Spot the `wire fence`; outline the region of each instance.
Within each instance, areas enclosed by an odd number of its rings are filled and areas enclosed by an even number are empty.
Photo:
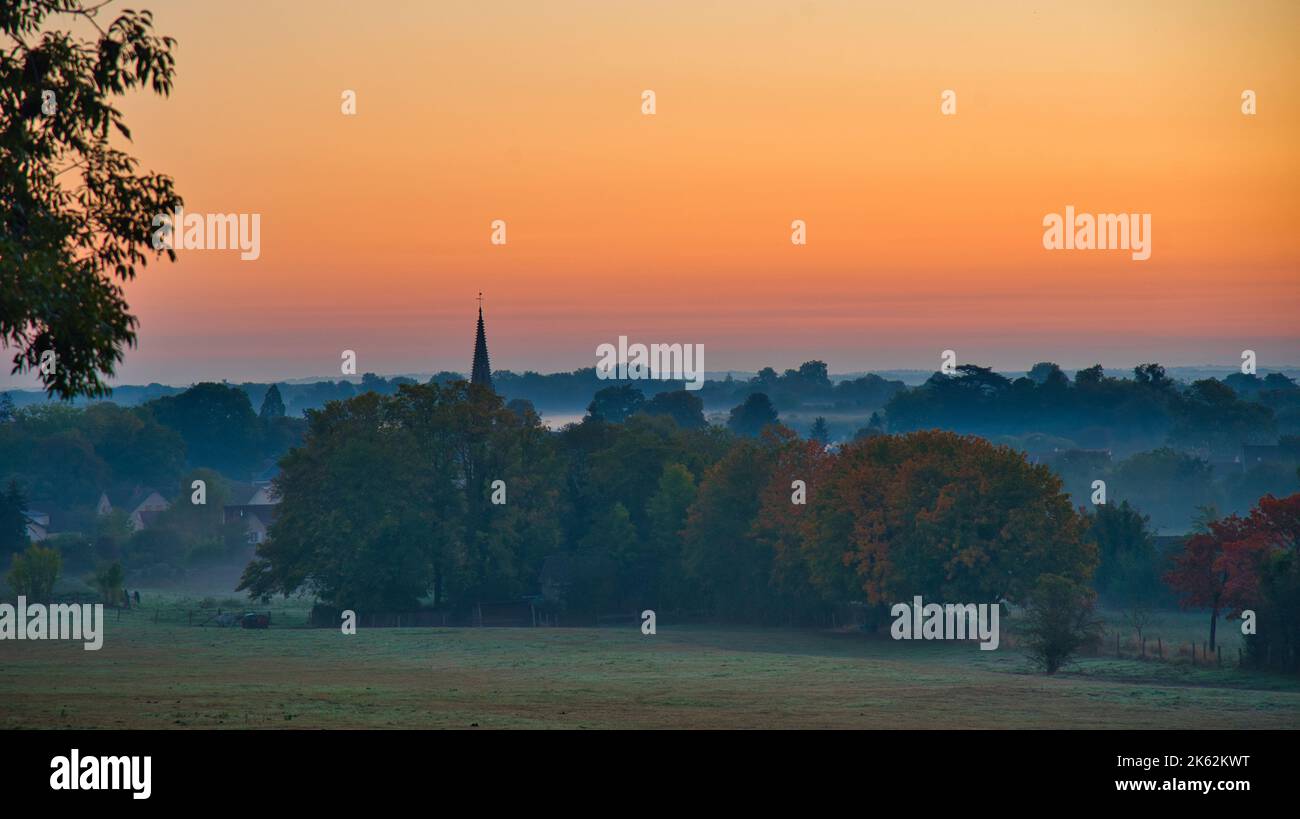
[[[215,606],[163,604],[159,605],[120,606],[105,609],[105,619],[118,622],[145,623],[199,627],[226,628],[251,627],[299,628],[310,627],[310,609],[304,606],[251,604],[240,606],[219,605]],[[256,626],[244,626],[244,620],[251,615]]]

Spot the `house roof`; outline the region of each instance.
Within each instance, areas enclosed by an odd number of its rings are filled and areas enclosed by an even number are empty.
[[[88,528],[94,515],[93,510],[78,510],[58,508],[52,508],[46,515],[47,521],[41,524],[49,534],[71,533],[81,531]]]
[[[49,513],[33,509],[26,509],[23,513],[27,520],[33,523],[43,526],[47,526],[50,521],[50,517]]]
[[[143,510],[135,513],[139,519],[142,528],[148,528],[152,526],[156,523],[157,519],[162,513],[161,511]]]
[[[137,486],[130,489],[111,489],[103,492],[108,498],[111,505],[114,509],[121,509],[128,512],[132,512],[149,497],[157,492],[151,487]]]
[[[241,519],[248,523],[250,519],[255,519],[267,527],[273,524],[278,514],[279,504],[254,504],[252,505],[227,505],[223,507],[224,519],[227,523]]]
[[[228,484],[230,491],[230,497],[231,503],[226,507],[247,505],[248,501],[256,494],[260,487],[249,483],[239,482],[231,482]]]

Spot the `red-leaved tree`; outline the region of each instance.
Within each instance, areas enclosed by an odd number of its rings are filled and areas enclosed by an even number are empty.
[[[1186,608],[1207,608],[1211,610],[1209,645],[1212,651],[1216,645],[1217,620],[1222,612],[1231,615],[1250,605],[1258,596],[1259,568],[1262,555],[1268,550],[1268,542],[1253,519],[1233,515],[1207,524],[1208,531],[1191,536],[1185,543],[1183,552],[1174,559],[1174,567],[1166,576],[1166,581],[1179,596],[1181,605]]]

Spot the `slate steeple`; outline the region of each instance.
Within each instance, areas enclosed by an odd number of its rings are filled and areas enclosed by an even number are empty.
[[[483,385],[489,389],[493,389],[486,339],[482,309],[482,295],[480,291],[479,298],[479,309],[476,338],[471,373],[471,384]]]

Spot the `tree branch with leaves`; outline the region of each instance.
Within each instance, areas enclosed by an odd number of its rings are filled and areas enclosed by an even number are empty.
[[[138,172],[138,160],[113,145],[132,136],[114,100],[139,87],[167,97],[173,86],[175,40],[154,35],[151,12],[126,10],[105,24],[101,21],[109,3],[87,4],[81,0],[10,0],[0,7],[0,345],[14,351],[12,373],[36,371],[50,396],[104,395],[126,347],[135,345],[138,320],[130,312],[121,287],[153,258],[174,253],[151,246],[154,215],[171,212],[182,203],[169,176]],[[69,30],[77,25],[94,31],[85,37]]]

